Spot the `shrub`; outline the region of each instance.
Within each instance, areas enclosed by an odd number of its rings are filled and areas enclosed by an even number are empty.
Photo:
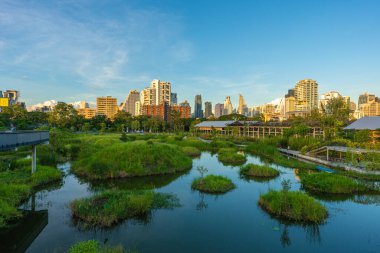
[[[192,188],[198,190],[202,192],[211,193],[224,193],[231,190],[235,188],[235,186],[231,180],[223,176],[209,175],[205,177],[196,178],[192,183]]]
[[[259,204],[262,208],[270,213],[270,214],[293,221],[298,222],[302,222],[321,223],[326,219],[327,215],[327,211],[325,207],[317,201],[304,193],[297,191],[293,192],[285,191],[286,190],[278,191],[270,190],[269,192],[260,196],[259,200]]]
[[[276,177],[279,175],[279,171],[267,165],[248,164],[242,167],[241,166],[240,173],[243,175],[249,177],[258,177],[269,178]]]

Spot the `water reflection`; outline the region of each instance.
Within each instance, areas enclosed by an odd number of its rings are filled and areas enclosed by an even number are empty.
[[[0,230],[0,252],[25,252],[31,244],[38,236],[46,226],[48,223],[48,210],[42,210],[40,211],[23,211],[23,217],[15,222],[10,224],[9,223],[9,227]]]
[[[206,211],[204,210],[208,208],[208,204],[204,201],[205,195],[205,194],[201,192],[199,193],[200,199],[201,200],[197,203],[196,208],[196,210],[201,211]]]
[[[302,224],[302,225],[286,222],[279,222],[279,229],[281,232],[280,241],[281,245],[283,248],[291,246],[292,242],[291,239],[291,235],[289,231],[291,227],[302,227],[302,228],[305,233],[306,240],[307,240],[309,244],[321,244],[321,242],[320,225],[310,224]]]

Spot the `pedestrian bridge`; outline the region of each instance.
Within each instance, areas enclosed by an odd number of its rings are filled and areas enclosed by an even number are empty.
[[[35,172],[36,168],[36,145],[44,143],[49,141],[49,131],[18,131],[16,132],[0,132],[0,151],[11,150],[19,147],[26,146],[32,146],[32,172]]]

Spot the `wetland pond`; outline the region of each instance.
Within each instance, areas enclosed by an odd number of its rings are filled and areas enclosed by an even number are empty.
[[[298,190],[301,186],[293,169],[272,165],[280,171],[279,177],[269,180],[249,180],[240,177],[238,166],[225,166],[219,162],[217,156],[203,151],[200,157],[193,159],[193,167],[189,172],[182,174],[93,182],[83,181],[70,173],[70,162],[59,166],[66,174],[61,184],[54,186],[50,189],[37,192],[23,207],[33,210],[22,219],[20,227],[16,231],[1,231],[2,235],[0,242],[2,248],[34,253],[53,252],[66,252],[71,245],[79,241],[94,239],[111,246],[122,244],[126,249],[133,248],[143,253],[160,252],[219,252],[346,252],[380,252],[380,197],[368,195],[336,197],[312,195],[328,208],[329,215],[324,224],[316,225],[295,224],[270,216],[258,204],[259,195],[271,189],[281,189],[281,181],[289,179],[293,190]],[[104,229],[86,227],[72,218],[69,203],[76,199],[90,196],[99,191],[112,188],[123,189],[153,189],[158,192],[175,194],[182,206],[171,209],[154,210],[149,217],[139,220],[127,220],[113,227]],[[208,169],[207,174],[223,175],[232,180],[236,188],[226,194],[218,195],[203,194],[190,188],[194,178],[199,177],[198,166],[203,166]],[[247,155],[247,163],[263,164],[259,157]]]

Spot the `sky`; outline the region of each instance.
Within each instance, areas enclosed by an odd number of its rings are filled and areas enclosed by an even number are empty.
[[[201,94],[203,101],[223,102],[226,96],[231,96],[233,105],[237,106],[239,93],[243,95],[248,106],[264,104],[282,96],[300,80],[308,77],[318,81],[320,94],[335,90],[357,102],[358,95],[366,91],[380,95],[380,1],[374,0],[206,0],[137,0],[49,0],[0,0],[0,90],[16,89],[21,91],[21,100],[30,105],[52,99],[67,102],[84,100],[95,101],[96,97],[110,95],[118,98],[120,104],[131,89],[143,90],[154,79],[172,82],[172,91],[178,93],[179,102],[187,100],[193,105],[195,94]]]

